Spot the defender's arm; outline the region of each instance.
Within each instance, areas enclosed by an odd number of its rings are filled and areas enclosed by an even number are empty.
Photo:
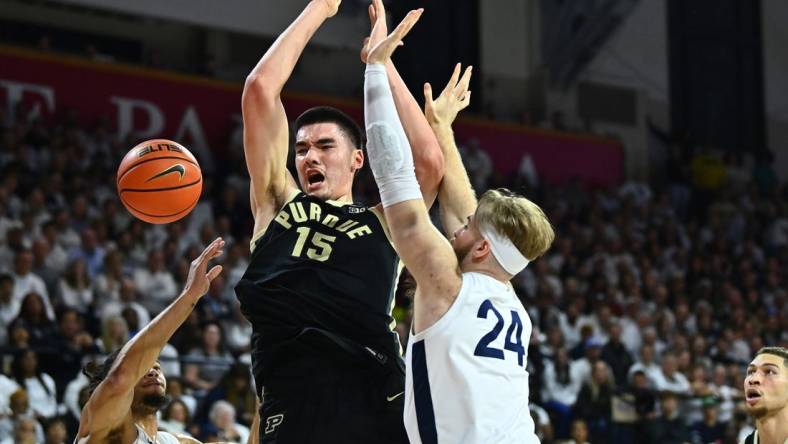
[[[398,114],[408,140],[412,149],[416,174],[424,200],[428,208],[434,203],[443,174],[444,163],[441,149],[434,133],[422,112],[416,100],[408,89],[392,61],[388,60],[385,64],[390,86]],[[385,10],[382,1],[373,1],[368,10],[373,31],[375,34],[366,39],[361,54],[362,61],[366,64],[370,41],[378,42],[386,37],[387,31]]]
[[[435,133],[443,153],[445,161],[445,173],[439,189],[439,199],[441,214],[441,219],[444,230],[449,236],[466,223],[468,217],[476,211],[477,203],[476,197],[456,144],[451,126],[459,111],[468,106],[471,93],[468,89],[472,71],[472,67],[468,67],[460,79],[461,66],[457,63],[451,78],[438,99],[433,100],[431,84],[427,83],[424,88],[425,102],[425,115]]]
[[[384,65],[399,41],[413,25],[421,14],[420,10],[410,12],[393,33],[370,50],[365,78],[365,106],[370,164],[380,189],[382,203],[393,241],[398,253],[418,284],[417,310],[415,322],[417,331],[432,324],[423,317],[439,319],[448,309],[459,291],[461,278],[457,260],[450,245],[431,223],[415,177],[412,155],[395,107]]]
[[[212,280],[220,274],[222,268],[219,264],[207,271],[208,262],[223,253],[224,240],[217,238],[192,263],[186,285],[180,296],[129,341],[121,350],[113,366],[106,377],[98,386],[87,402],[82,411],[78,435],[81,441],[99,440],[108,433],[119,426],[130,414],[135,385],[154,365],[161,350],[180,325],[185,321],[198,301],[207,291]]]

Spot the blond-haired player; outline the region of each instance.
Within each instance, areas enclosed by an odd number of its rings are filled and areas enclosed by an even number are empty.
[[[393,51],[418,18],[421,12],[415,11],[409,14],[391,35],[385,38],[373,32],[365,80],[365,109],[370,163],[376,179],[395,248],[417,282],[411,340],[408,345],[404,421],[411,443],[538,443],[528,406],[528,374],[526,370],[526,349],[531,331],[531,321],[509,282],[511,278],[548,249],[554,238],[553,230],[543,211],[528,199],[505,190],[487,191],[477,202],[454,142],[451,125],[457,113],[469,103],[470,68],[460,77],[460,66],[456,67],[449,84],[434,102],[429,85],[425,85],[426,114],[444,152],[446,170],[439,193],[444,228],[453,235],[449,242],[432,225],[419,191],[409,147],[391,96],[384,66]]]
[[[756,430],[743,441],[744,444],[781,444],[788,443],[788,349],[781,347],[764,347],[757,352],[754,359],[748,366],[744,386],[746,401],[746,410],[756,421]]]

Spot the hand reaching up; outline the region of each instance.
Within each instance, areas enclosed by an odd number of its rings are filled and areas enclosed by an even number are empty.
[[[431,84],[427,83],[424,85],[425,107],[425,116],[431,125],[451,125],[458,113],[469,105],[470,101],[471,91],[468,90],[472,72],[472,66],[468,66],[460,79],[461,65],[459,62],[456,66],[448,83],[437,99],[433,100]]]
[[[388,61],[396,48],[403,44],[402,40],[412,28],[422,15],[424,9],[411,10],[393,32],[381,40],[375,41],[381,36],[380,27],[385,25],[385,17],[381,20],[380,15],[376,7],[377,18],[368,42],[369,49],[367,56],[367,64],[383,64]],[[380,3],[380,8],[382,8],[382,0],[373,0],[377,3]],[[385,32],[385,27],[382,31]]]

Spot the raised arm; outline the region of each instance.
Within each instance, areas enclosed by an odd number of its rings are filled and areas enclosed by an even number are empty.
[[[435,135],[426,119],[418,103],[409,90],[402,79],[390,58],[385,64],[390,86],[397,112],[412,150],[417,178],[425,204],[429,207],[434,203],[443,174],[444,163],[442,152]],[[387,35],[385,10],[382,1],[375,0],[368,8],[372,28],[377,35],[376,41],[382,40]],[[362,61],[366,63],[366,56],[369,49],[368,44],[371,39],[366,39],[361,55]]]
[[[255,222],[254,232],[258,233],[267,227],[288,194],[298,188],[286,168],[289,138],[288,123],[280,95],[307,43],[323,22],[336,13],[341,0],[312,0],[298,17],[278,38],[247,77],[242,96],[242,109],[244,124],[244,148],[247,166],[251,179],[250,200]]]
[[[380,190],[382,204],[396,250],[417,282],[417,309],[414,320],[417,330],[424,324],[424,317],[442,316],[458,293],[461,283],[458,263],[451,246],[431,223],[415,177],[412,154],[394,104],[384,64],[401,39],[419,18],[421,10],[411,11],[390,36],[378,43],[371,42],[365,81],[365,112],[368,141],[367,148],[371,167]]]
[[[431,84],[427,83],[424,87],[425,103],[425,115],[437,138],[443,153],[445,165],[445,173],[439,189],[439,198],[441,219],[444,230],[449,236],[461,227],[467,223],[467,219],[476,211],[477,200],[466,170],[463,164],[455,142],[453,131],[451,126],[459,111],[468,106],[471,93],[468,88],[473,67],[468,67],[460,79],[461,65],[457,64],[451,77],[438,99],[433,100]]]
[[[184,290],[172,303],[129,341],[120,351],[112,367],[106,377],[97,387],[83,408],[78,432],[79,442],[100,442],[110,432],[123,424],[123,420],[130,420],[131,408],[135,385],[153,367],[163,347],[192,311],[197,302],[207,291],[211,281],[221,273],[222,267],[217,265],[207,271],[208,262],[222,254],[222,248],[225,243],[221,238],[217,238],[192,263]]]

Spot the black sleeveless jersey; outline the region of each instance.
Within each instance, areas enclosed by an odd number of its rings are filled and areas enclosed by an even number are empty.
[[[299,191],[279,212],[263,234],[252,242],[252,254],[248,268],[235,288],[243,313],[253,326],[252,347],[254,374],[258,385],[308,369],[317,373],[326,373],[326,358],[352,360],[350,349],[366,351],[382,360],[401,361],[400,347],[391,314],[400,264],[380,218],[372,209],[355,205],[326,202]]]

